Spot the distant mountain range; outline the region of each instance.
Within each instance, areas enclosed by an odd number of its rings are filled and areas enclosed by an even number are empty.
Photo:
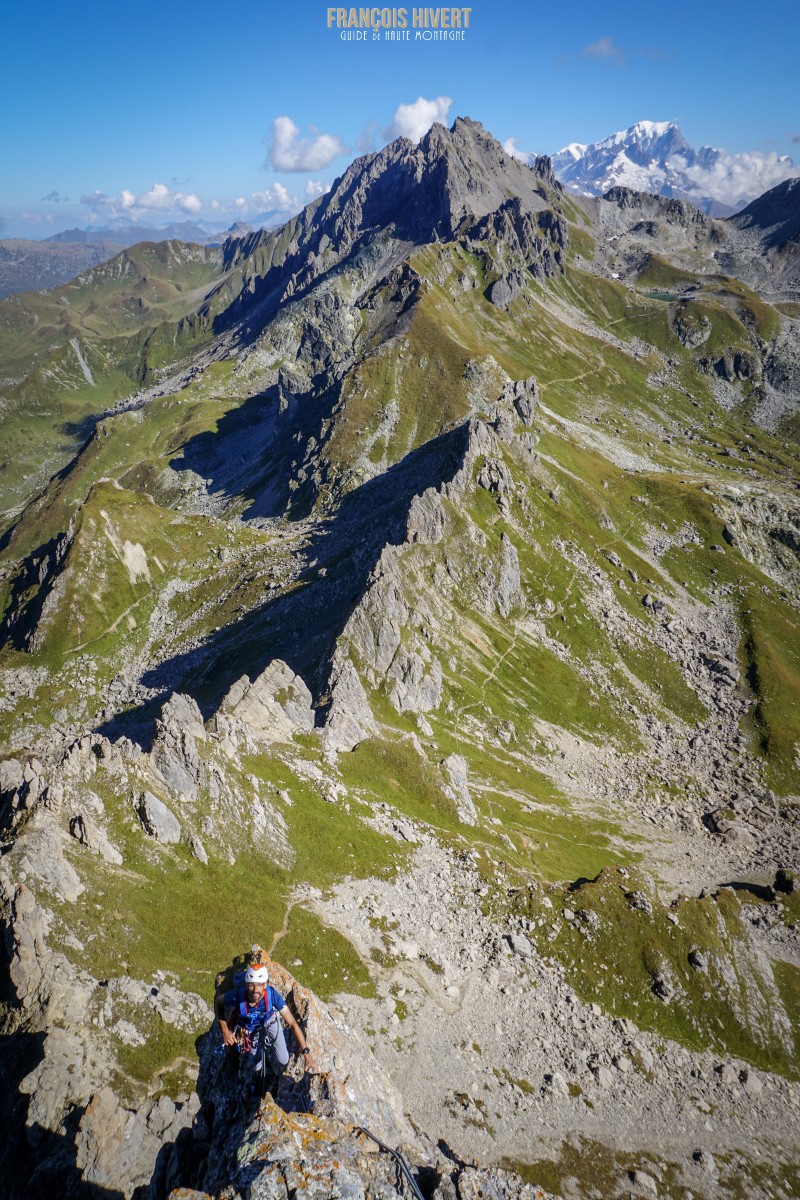
[[[177,222],[164,227],[150,227],[128,222],[88,229],[73,228],[55,234],[43,241],[18,238],[0,240],[0,298],[29,291],[53,288],[69,281],[87,269],[103,263],[124,249],[143,242],[162,242],[171,240],[208,246],[221,244],[229,237],[242,237],[255,230],[272,228],[285,222],[287,213],[268,212],[252,218],[250,222],[236,221],[226,230],[216,232],[195,222]]]
[[[694,150],[675,123],[641,121],[596,143],[572,143],[551,156],[556,176],[568,190],[579,194],[600,196],[613,187],[621,186],[658,195],[689,200],[711,216],[726,217],[740,210],[757,196],[784,180],[800,173],[800,167],[788,157],[756,152],[732,155],[708,145]],[[533,166],[533,155],[527,159]]]

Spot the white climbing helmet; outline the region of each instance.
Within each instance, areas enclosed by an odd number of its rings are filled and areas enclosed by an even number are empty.
[[[250,983],[267,984],[268,980],[268,972],[266,966],[259,964],[251,964],[248,968],[245,975],[245,982]]]

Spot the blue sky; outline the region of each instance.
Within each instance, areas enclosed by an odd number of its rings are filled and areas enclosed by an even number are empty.
[[[291,4],[239,0],[225,7],[202,0],[191,5],[143,0],[134,6],[88,0],[81,4],[12,0],[4,22],[5,53],[0,88],[0,152],[4,166],[0,200],[2,236],[41,237],[69,225],[103,224],[115,214],[163,225],[169,219],[196,218],[223,228],[234,218],[307,198],[342,172],[355,154],[384,144],[393,130],[419,125],[420,108],[397,120],[398,106],[445,97],[429,109],[450,122],[459,114],[477,118],[502,141],[512,137],[523,150],[554,151],[570,141],[595,141],[640,119],[675,120],[691,143],[721,146],[730,152],[786,153],[800,161],[800,5],[767,0],[762,5],[674,0],[668,5],[568,2],[561,6],[475,0],[463,43],[344,42],[326,23],[327,5],[306,0]]]

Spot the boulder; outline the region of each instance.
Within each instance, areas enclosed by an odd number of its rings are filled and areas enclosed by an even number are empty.
[[[108,838],[104,830],[89,813],[79,812],[70,821],[70,833],[79,843],[98,855],[111,864],[118,865],[123,864],[123,856]]]
[[[138,813],[143,827],[147,833],[158,841],[168,844],[177,844],[181,838],[181,824],[165,803],[147,790],[142,796],[138,808]]]
[[[193,857],[203,865],[208,865],[208,856],[202,841],[196,834],[191,834],[189,841],[190,849]]]
[[[501,616],[508,617],[513,608],[521,606],[524,602],[524,598],[521,587],[521,582],[517,550],[507,535],[503,533],[501,539],[501,548],[502,554],[495,595],[495,604]]]
[[[525,274],[518,270],[512,270],[501,276],[490,286],[487,292],[487,298],[490,303],[502,310],[506,310],[515,299],[524,291],[526,284]]]

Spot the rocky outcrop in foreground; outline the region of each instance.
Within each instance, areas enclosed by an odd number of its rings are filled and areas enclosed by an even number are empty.
[[[252,1200],[306,1200],[316,1197],[339,1197],[343,1200],[378,1200],[411,1192],[407,1184],[399,1186],[400,1168],[395,1158],[372,1141],[361,1129],[311,1114],[286,1113],[267,1096],[244,1131],[238,1144],[238,1162],[229,1183],[213,1194],[220,1200],[234,1200],[245,1196]],[[523,1183],[519,1177],[496,1168],[487,1169],[462,1162],[442,1145],[437,1146],[422,1137],[399,1149],[424,1195],[433,1200],[546,1200],[546,1194],[536,1186]],[[171,1200],[210,1200],[210,1192],[180,1187],[171,1192]]]
[[[545,1193],[508,1172],[462,1161],[443,1141],[437,1144],[411,1128],[403,1114],[400,1095],[375,1061],[362,1038],[274,961],[269,974],[297,1015],[314,1054],[314,1073],[304,1074],[304,1063],[290,1039],[290,1065],[270,1094],[259,1100],[250,1096],[246,1063],[223,1064],[215,1050],[218,1040],[210,1034],[202,1043],[198,1094],[203,1099],[190,1136],[183,1136],[165,1155],[153,1195],[158,1196],[172,1185],[171,1200],[207,1200],[212,1196],[226,1200],[309,1200],[313,1197],[340,1197],[344,1200],[372,1200],[409,1192],[408,1184],[398,1187],[401,1166],[387,1147],[397,1148],[420,1189],[431,1200],[546,1200]]]

